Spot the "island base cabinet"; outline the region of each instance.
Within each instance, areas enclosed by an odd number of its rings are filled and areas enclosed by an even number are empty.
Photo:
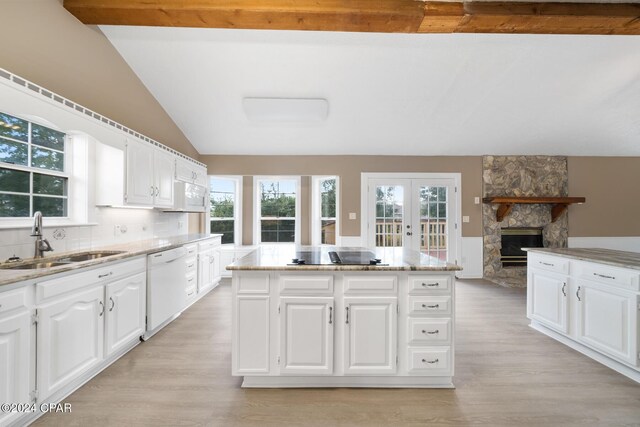
[[[0,403],[30,403],[29,386],[30,339],[31,317],[28,311],[24,310],[18,313],[0,319]],[[6,425],[10,420],[19,417],[21,413],[0,412],[0,425]]]
[[[282,297],[280,301],[280,323],[281,327],[280,370],[281,374],[312,375],[329,375],[333,373],[333,346],[334,316],[333,311],[334,299],[317,297],[302,298]]]
[[[78,376],[99,364],[103,359],[104,335],[104,287],[100,286],[83,292],[79,292],[72,296],[59,301],[44,305],[38,310],[37,363],[39,401],[43,400]]]
[[[568,333],[568,324],[567,315],[568,311],[567,288],[567,279],[536,270],[529,271],[528,298],[528,311],[529,317],[549,327],[564,333]]]
[[[395,374],[397,366],[397,298],[380,298],[374,297],[352,298],[344,298],[345,308],[345,344],[344,369],[345,375],[360,375]]]
[[[106,299],[108,308],[106,312],[106,345],[105,352],[107,357],[127,345],[133,340],[143,335],[145,330],[146,296],[146,273],[140,273],[128,278],[111,283],[106,286]]]
[[[270,354],[270,298],[266,295],[242,295],[236,297],[234,304],[232,353],[232,371],[233,375],[256,374],[268,374],[270,370],[269,358]]]
[[[576,333],[578,341],[613,357],[636,366],[638,365],[638,339],[637,332],[639,300],[638,295],[630,292],[614,289],[609,286],[593,282],[581,281],[576,292],[577,304],[577,329]]]

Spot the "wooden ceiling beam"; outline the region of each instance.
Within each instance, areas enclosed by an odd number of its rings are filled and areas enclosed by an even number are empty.
[[[147,0],[64,0],[64,7],[82,22],[89,25],[122,25],[290,30],[408,33],[504,33],[537,34],[640,34],[640,3],[608,3],[496,2],[474,1],[452,2],[409,0]]]

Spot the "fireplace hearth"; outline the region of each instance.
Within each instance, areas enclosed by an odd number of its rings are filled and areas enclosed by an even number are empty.
[[[543,229],[540,227],[510,227],[501,229],[501,242],[500,259],[503,267],[523,267],[527,265],[527,254],[521,248],[539,247],[543,247]]]

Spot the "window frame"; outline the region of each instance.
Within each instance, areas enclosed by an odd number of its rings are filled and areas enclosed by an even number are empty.
[[[311,219],[312,245],[319,246],[340,246],[340,177],[336,175],[323,175],[321,176],[312,176],[312,210]],[[322,237],[322,221],[330,218],[321,216],[322,209],[321,190],[321,182],[330,179],[335,179],[336,183],[336,200],[335,235],[335,245],[321,243]]]
[[[301,240],[301,176],[297,175],[262,175],[253,177],[253,200],[254,204],[253,219],[253,244],[256,245],[266,244],[273,245],[292,244],[292,242],[261,242],[261,204],[260,181],[273,181],[286,180],[295,181],[296,185],[296,193],[295,221],[294,240],[293,244],[299,245]]]
[[[29,193],[22,193],[7,191],[2,191],[3,194],[28,195],[30,216],[22,217],[0,217],[0,229],[9,228],[19,228],[31,225],[33,216],[33,197],[49,197],[66,199],[66,216],[45,216],[48,225],[72,225],[72,221],[74,185],[73,172],[73,146],[72,141],[73,135],[61,129],[52,123],[36,117],[25,117],[8,112],[2,111],[3,113],[27,122],[28,126],[28,141],[22,141],[2,135],[2,139],[27,145],[28,156],[27,165],[19,165],[0,161],[0,168],[29,173]],[[63,171],[53,170],[30,166],[32,158],[32,146],[60,153],[60,150],[33,144],[32,139],[32,124],[33,124],[64,133]],[[66,179],[67,186],[66,196],[58,196],[34,194],[33,173]]]
[[[212,179],[221,179],[233,181],[235,189],[234,212],[234,243],[226,243],[222,246],[229,246],[242,245],[242,199],[243,177],[235,175],[208,175],[208,183],[207,185],[209,201],[209,209],[207,209],[207,222],[209,231],[210,233],[211,222],[217,220],[229,220],[229,218],[225,218],[215,219],[210,215],[211,211],[210,206],[211,182]]]

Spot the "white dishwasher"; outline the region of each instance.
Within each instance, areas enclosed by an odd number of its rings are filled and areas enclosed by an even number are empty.
[[[187,250],[183,247],[148,255],[148,270],[147,315],[147,326],[144,338],[148,338],[176,317],[186,306],[186,265],[185,260]]]

